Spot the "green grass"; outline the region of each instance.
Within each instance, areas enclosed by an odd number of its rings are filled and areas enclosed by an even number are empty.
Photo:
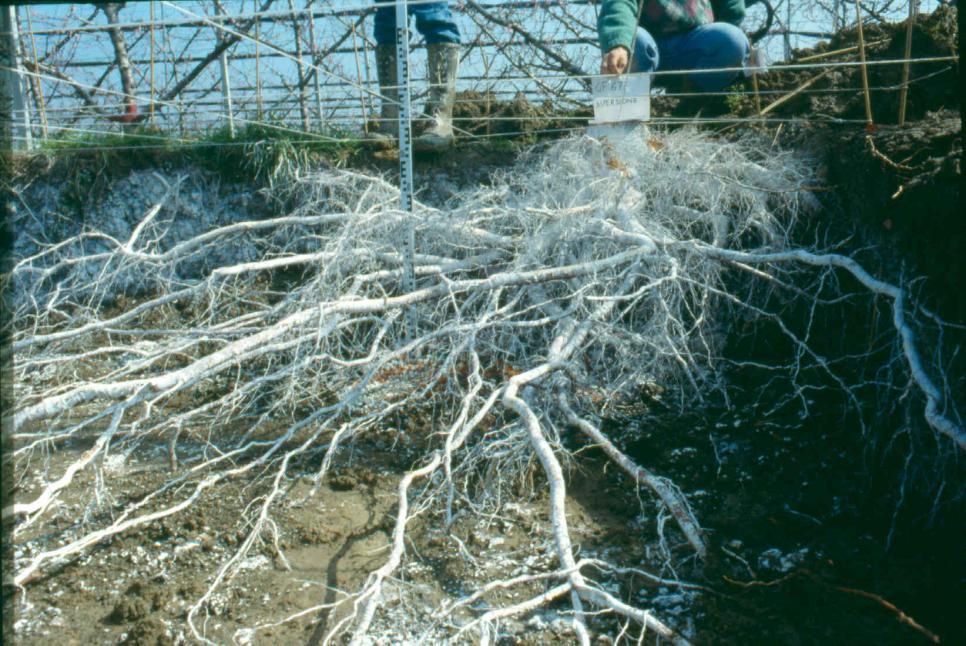
[[[56,177],[64,187],[65,205],[82,212],[93,196],[115,179],[136,170],[194,166],[219,173],[227,182],[244,182],[259,186],[271,186],[293,175],[297,169],[315,163],[341,165],[348,163],[364,149],[359,141],[346,141],[352,135],[338,131],[316,134],[295,133],[283,125],[270,122],[239,127],[233,138],[226,127],[183,139],[150,126],[132,127],[125,132],[90,134],[77,134],[38,141],[38,147],[26,154],[3,155],[0,164],[3,176],[16,183],[23,179],[47,175]]]
[[[344,131],[332,131],[322,134],[307,134],[293,131],[283,125],[270,122],[262,124],[250,124],[238,129],[233,138],[226,127],[212,132],[204,139],[205,145],[194,146],[194,158],[201,166],[235,177],[248,177],[262,184],[273,185],[282,177],[289,176],[298,168],[316,161],[324,161],[337,164],[343,163],[362,149],[363,143],[351,140],[358,137]]]
[[[740,114],[744,101],[745,90],[743,85],[740,83],[735,83],[724,90],[728,93],[724,100],[725,105],[731,114]]]
[[[4,156],[2,164],[14,170],[3,174],[12,178],[45,176],[54,177],[65,186],[64,198],[79,212],[112,181],[131,172],[164,168],[199,168],[218,173],[229,183],[243,182],[258,187],[270,187],[284,182],[300,169],[315,165],[347,166],[391,173],[395,168],[395,150],[388,150],[360,141],[358,133],[338,129],[320,133],[303,133],[270,118],[267,122],[240,125],[232,137],[226,126],[184,138],[148,125],[132,127],[125,132],[72,135],[42,140],[31,153]],[[458,138],[455,146],[446,152],[417,154],[417,164],[460,164],[467,153],[486,162],[496,159],[511,161],[523,149],[545,138],[555,138],[556,134],[543,137],[533,133],[509,138],[499,137],[480,139]]]
[[[239,127],[232,138],[227,127],[189,138],[181,138],[149,126],[139,126],[122,133],[84,134],[45,139],[31,155],[51,159],[69,155],[80,163],[91,162],[120,170],[146,167],[174,157],[223,174],[234,179],[250,179],[259,183],[272,184],[299,166],[315,161],[342,162],[361,150],[362,144],[356,141],[345,141],[353,135],[339,130],[320,134],[295,132],[283,125],[269,122]]]

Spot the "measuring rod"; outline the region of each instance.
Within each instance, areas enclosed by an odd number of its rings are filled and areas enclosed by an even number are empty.
[[[395,8],[396,26],[396,60],[398,95],[400,190],[400,203],[403,211],[411,215],[413,208],[413,169],[411,127],[411,108],[409,78],[409,53],[408,8],[407,0],[396,0]],[[408,293],[415,290],[414,260],[415,246],[414,221],[409,217],[403,242],[403,269],[402,284],[404,291]],[[410,336],[415,333],[415,324],[412,307],[407,308],[407,320]]]

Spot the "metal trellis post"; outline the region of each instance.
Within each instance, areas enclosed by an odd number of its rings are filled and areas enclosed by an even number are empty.
[[[9,5],[2,9],[3,54],[1,63],[10,70],[4,73],[6,89],[10,99],[3,97],[6,103],[3,107],[9,110],[9,120],[12,126],[8,136],[5,127],[4,138],[10,140],[10,150],[30,150],[32,144],[30,118],[25,91],[25,83],[19,53],[19,35],[16,10],[15,6]]]
[[[786,15],[783,38],[784,58],[785,62],[790,62],[792,57],[791,52],[791,40],[790,36],[791,22],[791,0],[786,0]]]
[[[48,125],[46,113],[44,94],[40,78],[34,76],[32,81],[33,90],[40,121],[42,137],[45,141],[48,136]],[[30,37],[31,51],[32,58],[35,65],[39,62],[37,51],[36,40],[34,35],[30,9],[28,7],[25,13],[28,32]]]
[[[149,121],[153,126],[154,120],[156,94],[155,71],[155,1],[151,0],[149,4],[150,36],[150,92],[149,115]]]
[[[232,106],[231,95],[231,78],[228,67],[228,51],[227,49],[218,57],[218,61],[221,65],[221,94],[225,104],[225,118],[228,122],[228,138],[235,139],[235,112]],[[215,34],[216,42],[221,43],[225,36],[224,32],[219,29]],[[217,6],[221,9],[221,5]]]
[[[229,132],[229,136],[233,139],[235,136],[235,130],[231,92],[229,71],[227,53],[223,52],[220,56],[221,75],[222,83],[222,90],[224,98],[224,104]]]
[[[224,105],[230,138],[234,139],[236,134],[233,114],[233,110],[227,49],[220,54],[221,82]],[[220,31],[217,39],[221,40],[224,36]]]
[[[318,121],[318,128],[319,132],[325,131],[320,74],[316,68],[313,73],[316,109]],[[317,68],[323,64],[319,57],[315,36],[315,18],[311,10],[308,11],[309,29],[310,49],[313,65]],[[309,9],[312,3],[310,1]]]

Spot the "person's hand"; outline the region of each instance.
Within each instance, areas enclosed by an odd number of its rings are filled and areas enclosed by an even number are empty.
[[[602,60],[600,71],[601,74],[621,74],[626,72],[629,60],[629,50],[625,47],[619,46],[612,49],[605,54]]]

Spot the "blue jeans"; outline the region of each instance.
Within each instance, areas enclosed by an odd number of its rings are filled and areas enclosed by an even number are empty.
[[[750,50],[749,40],[741,29],[729,23],[717,22],[697,27],[685,33],[655,38],[642,27],[638,27],[634,47],[633,71],[638,72],[742,67],[747,61]],[[721,90],[735,80],[741,72],[704,72],[684,75],[667,75],[657,83],[677,87],[681,79],[686,78],[700,91],[710,92]]]
[[[423,35],[427,44],[450,43],[460,44],[461,40],[459,29],[453,18],[447,2],[429,2],[431,3],[412,4],[408,5],[408,14],[416,16],[416,26],[419,33]],[[396,24],[395,15],[396,7],[391,5],[377,7],[374,23],[374,35],[377,45],[394,44]]]

